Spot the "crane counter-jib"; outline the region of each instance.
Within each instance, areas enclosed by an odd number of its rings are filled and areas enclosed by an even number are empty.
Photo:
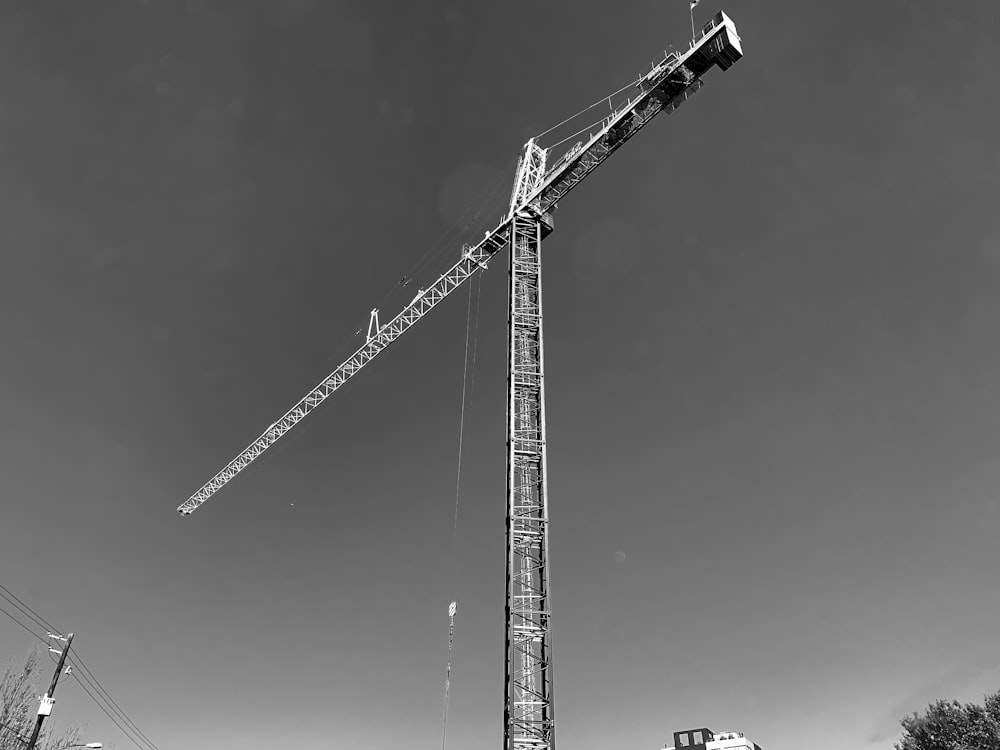
[[[682,54],[670,53],[636,84],[640,94],[604,121],[602,128],[585,143],[570,148],[546,174],[537,191],[525,203],[536,204],[542,212],[547,212],[563,197],[609,156],[661,111],[672,112],[702,86],[701,77],[714,65],[725,71],[743,56],[741,41],[734,23],[725,13],[720,11],[706,24],[687,50]]]

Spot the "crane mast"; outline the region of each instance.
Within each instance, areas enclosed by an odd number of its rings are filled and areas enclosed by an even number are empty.
[[[611,113],[589,137],[569,148],[551,167],[547,167],[548,152],[531,139],[521,152],[508,214],[474,246],[464,246],[459,259],[385,325],[371,325],[366,342],[177,509],[188,516],[448,296],[487,264],[501,250],[509,246],[506,563],[504,716],[504,750],[555,750],[555,732],[548,541],[549,516],[546,463],[541,255],[542,240],[553,230],[553,213],[558,202],[661,111],[671,112],[703,86],[701,78],[713,65],[725,71],[742,57],[741,40],[731,19],[720,11],[706,24],[684,53],[671,52],[636,82],[636,94]]]
[[[546,175],[546,152],[529,139],[521,155],[511,200],[508,312],[508,398],[506,547],[507,563],[503,750],[555,750],[555,727],[548,543],[548,517],[542,319],[541,246],[543,238],[553,230],[552,214],[559,200],[661,111],[671,112],[703,85],[699,76],[715,63],[725,71],[743,55],[733,21],[719,12],[684,56],[669,55],[638,82],[640,94],[608,118],[595,136],[570,148]]]
[[[505,748],[550,748],[554,746],[554,721],[549,596],[547,475],[544,406],[541,261],[542,238],[551,231],[551,213],[542,213],[531,203],[521,205],[524,198],[534,193],[543,177],[546,153],[530,139],[522,152],[512,197],[509,265],[507,455],[505,685]]]

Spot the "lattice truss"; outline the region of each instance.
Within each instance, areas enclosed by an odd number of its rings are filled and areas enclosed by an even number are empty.
[[[744,55],[735,24],[721,11],[704,27],[684,53],[670,53],[637,80],[636,91],[601,123],[594,134],[568,148],[548,170],[546,164],[549,153],[531,139],[522,151],[507,215],[473,247],[463,246],[459,259],[385,325],[378,324],[378,310],[373,310],[366,342],[177,509],[189,515],[444,299],[482,268],[499,250],[510,247],[508,358],[507,507],[504,750],[555,750],[555,738],[548,560],[548,509],[544,401],[541,263],[541,241],[552,229],[551,218],[555,205],[661,111],[671,112],[702,87],[701,76],[714,65],[726,70]]]
[[[554,717],[547,547],[548,509],[546,486],[540,245],[544,223],[532,209],[520,210],[513,219],[510,263],[508,488],[507,541],[508,559],[508,607],[505,721],[505,747],[509,750],[535,750],[554,746]]]
[[[558,178],[547,182],[537,201],[539,208],[545,212],[550,209],[622,145],[660,112],[672,113],[703,86],[703,82],[688,66],[674,61],[665,63],[664,70],[656,71],[657,77],[643,87],[647,90],[605,120],[600,131],[585,144],[577,143],[564,154],[552,168],[551,173],[559,173]]]
[[[188,515],[220,489],[290,429],[309,414],[394,341],[476,272],[483,269],[494,254],[507,245],[510,221],[506,219],[475,246],[464,250],[460,259],[425,290],[421,290],[408,306],[389,322],[376,329],[363,346],[294,405],[261,435],[178,508],[179,513]]]
[[[511,201],[510,213],[474,247],[464,249],[460,259],[417,296],[387,324],[379,327],[355,353],[294,405],[255,440],[177,509],[184,515],[190,514],[300,421],[420,319],[485,265],[495,253],[509,244],[511,227],[518,212],[530,206],[531,216],[541,217],[541,226],[548,232],[546,221],[556,203],[661,111],[672,112],[702,86],[701,75],[714,65],[726,70],[743,55],[734,23],[724,14],[719,12],[703,29],[687,52],[668,55],[638,82],[638,93],[603,122],[595,135],[571,147],[550,169],[546,170],[546,151],[530,140],[522,153]]]
[[[726,70],[744,55],[734,23],[721,11],[706,25],[683,54],[669,53],[636,83],[638,91],[601,123],[595,134],[571,147],[546,171],[547,152],[531,139],[522,152],[507,215],[473,247],[463,246],[459,260],[423,290],[389,322],[380,326],[374,309],[365,344],[293,406],[252,443],[177,509],[189,515],[444,299],[475,274],[501,249],[510,246],[508,358],[508,465],[506,531],[507,544],[505,657],[504,750],[555,750],[555,739],[548,561],[548,512],[545,434],[541,278],[541,246],[543,237],[552,230],[551,217],[556,204],[659,112],[671,112],[702,87],[701,75],[714,65]]]
[[[514,214],[522,205],[526,203],[542,182],[545,172],[546,152],[532,138],[526,143],[519,160],[510,202],[510,215]]]

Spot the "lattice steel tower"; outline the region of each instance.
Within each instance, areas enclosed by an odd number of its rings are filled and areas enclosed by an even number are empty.
[[[504,722],[503,750],[555,750],[548,534],[549,518],[546,463],[541,242],[552,230],[555,205],[660,112],[670,113],[702,87],[701,76],[714,65],[726,70],[742,57],[741,41],[732,21],[721,11],[704,27],[684,53],[671,52],[635,81],[635,94],[620,102],[588,137],[569,148],[549,167],[546,162],[548,153],[531,138],[521,153],[508,213],[474,246],[464,246],[458,260],[384,325],[378,323],[378,310],[372,310],[365,344],[296,403],[177,509],[188,516],[451,293],[480,270],[500,251],[509,246],[506,563]]]
[[[508,312],[507,503],[506,525],[507,583],[505,645],[505,700],[504,721],[506,745],[511,748],[549,748],[554,746],[554,717],[548,571],[548,514],[544,400],[541,253],[542,236],[552,230],[550,215],[542,213],[538,202],[528,202],[544,178],[546,153],[531,140],[526,144],[520,160],[511,201]]]

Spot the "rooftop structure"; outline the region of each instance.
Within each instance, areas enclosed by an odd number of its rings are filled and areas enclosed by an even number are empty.
[[[707,728],[684,730],[673,733],[673,747],[677,750],[684,748],[688,750],[706,750],[706,745],[713,737],[713,731]]]
[[[746,738],[742,732],[720,732],[715,734],[712,740],[706,743],[706,750],[761,750],[761,748],[755,743]]]
[[[760,746],[746,738],[742,732],[727,731],[723,732],[714,732],[707,728],[699,728],[679,731],[673,733],[673,747],[663,750],[761,750]]]

